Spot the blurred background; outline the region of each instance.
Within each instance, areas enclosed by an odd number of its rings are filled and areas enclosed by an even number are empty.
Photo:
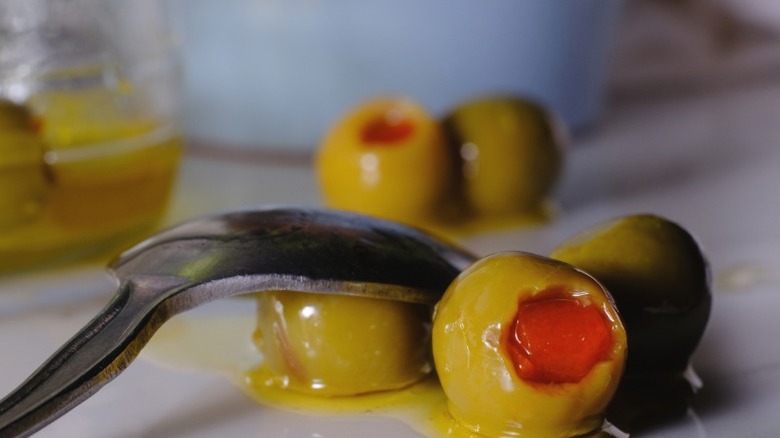
[[[416,97],[437,115],[466,99],[483,93],[513,92],[537,99],[558,111],[576,132],[597,126],[613,98],[624,98],[639,93],[676,92],[756,79],[775,74],[778,68],[777,32],[780,27],[780,13],[770,0],[643,0],[527,1],[493,0],[488,7],[464,0],[415,2],[406,0],[380,5],[351,0],[339,2],[263,0],[194,0],[173,2],[173,14],[181,39],[185,82],[185,122],[192,139],[238,147],[311,149],[329,125],[352,105],[378,94],[400,93]]]
[[[639,95],[662,97],[728,89],[739,85],[767,83],[776,77],[780,63],[778,40],[780,36],[780,9],[774,2],[763,0],[748,0],[744,1],[726,0],[701,1],[691,0],[637,0],[628,2],[621,23],[614,61],[610,71],[610,95],[614,100],[639,99]]]
[[[696,98],[771,84],[780,74],[780,9],[769,0],[558,0],[540,1],[492,0],[486,5],[467,0],[398,1],[376,5],[357,0],[326,2],[314,0],[142,0],[130,4],[117,0],[0,0],[0,94],[5,131],[0,133],[0,205],[6,213],[0,214],[0,266],[14,267],[79,259],[114,252],[161,225],[215,209],[266,202],[322,204],[311,161],[326,132],[348,111],[376,96],[409,96],[438,120],[468,100],[487,95],[512,95],[538,102],[559,116],[573,140],[556,195],[564,207],[580,206],[633,190],[671,172],[676,174],[730,159],[734,148],[720,141],[747,127],[732,119],[733,127],[719,122],[756,101],[738,100],[719,109],[693,110],[681,104],[707,105]],[[769,114],[756,109],[737,114],[749,118]]]
[[[265,0],[216,2],[205,0],[175,2],[174,11],[182,34],[187,126],[194,137],[244,146],[262,143],[267,147],[310,149],[333,121],[347,109],[378,94],[404,94],[419,100],[438,115],[467,99],[485,93],[518,93],[556,107],[573,126],[582,127],[594,121],[602,108],[606,74],[614,47],[622,0],[547,1],[492,0],[488,8],[466,0],[399,1],[383,4],[352,0],[338,2]]]

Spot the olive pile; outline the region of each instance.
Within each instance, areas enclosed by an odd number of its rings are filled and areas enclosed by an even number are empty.
[[[375,299],[286,292],[261,294],[256,342],[265,355],[275,385],[301,393],[328,396],[348,396],[402,388],[420,380],[435,369],[448,401],[448,413],[457,436],[573,437],[599,430],[605,418],[625,431],[635,431],[668,415],[679,415],[695,390],[683,375],[706,326],[711,304],[710,281],[707,263],[697,242],[684,228],[660,216],[643,214],[623,217],[594,226],[565,241],[547,257],[524,252],[498,252],[475,261],[453,280],[434,309],[431,328],[430,307]]]
[[[476,99],[460,105],[437,121],[413,100],[401,97],[378,98],[360,105],[338,121],[324,138],[318,150],[316,168],[320,187],[327,206],[364,213],[424,227],[439,225],[457,226],[478,220],[495,220],[519,215],[541,217],[546,215],[548,200],[561,171],[565,133],[562,125],[538,104],[518,97],[500,96]]]

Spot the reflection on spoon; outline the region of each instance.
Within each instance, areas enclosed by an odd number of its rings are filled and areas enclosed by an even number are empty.
[[[159,327],[173,315],[220,298],[266,290],[288,290],[316,293],[343,294],[433,304],[462,269],[474,260],[474,256],[461,249],[438,240],[420,231],[394,223],[349,213],[307,208],[266,208],[225,213],[192,221],[153,236],[121,255],[110,267],[118,283],[116,295],[102,311],[19,387],[0,402],[0,436],[29,436],[88,398],[127,367]]]

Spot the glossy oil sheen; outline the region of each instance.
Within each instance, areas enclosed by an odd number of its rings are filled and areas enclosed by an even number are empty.
[[[7,271],[78,259],[88,255],[105,255],[142,237],[154,227],[165,211],[174,183],[182,150],[181,132],[169,121],[150,119],[126,120],[109,116],[86,119],[80,116],[92,105],[100,107],[109,96],[94,94],[62,93],[35,97],[40,101],[45,101],[44,112],[36,117],[35,131],[0,125],[0,205],[5,207],[0,215],[0,271]],[[30,151],[23,158],[13,152],[20,149]],[[9,107],[0,104],[0,111],[10,111]]]
[[[434,369],[430,355],[430,306],[366,298],[279,291],[258,294],[258,323],[254,338],[271,376],[264,384],[304,393],[326,396],[355,395],[403,388],[421,380]]]

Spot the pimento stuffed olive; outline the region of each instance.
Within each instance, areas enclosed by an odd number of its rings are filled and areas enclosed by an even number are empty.
[[[315,166],[320,188],[328,207],[359,212],[415,225],[434,221],[452,192],[455,165],[448,151],[439,124],[420,105],[409,99],[397,97],[387,97],[371,100],[355,108],[337,122],[323,140],[318,150]]]
[[[486,436],[551,437],[573,437],[597,430],[602,424],[605,410],[617,386],[623,370],[626,351],[626,334],[613,302],[604,287],[589,275],[567,264],[540,256],[519,252],[507,252],[484,257],[467,268],[450,286],[436,308],[433,327],[433,350],[436,369],[448,400],[448,410],[459,426]]]

